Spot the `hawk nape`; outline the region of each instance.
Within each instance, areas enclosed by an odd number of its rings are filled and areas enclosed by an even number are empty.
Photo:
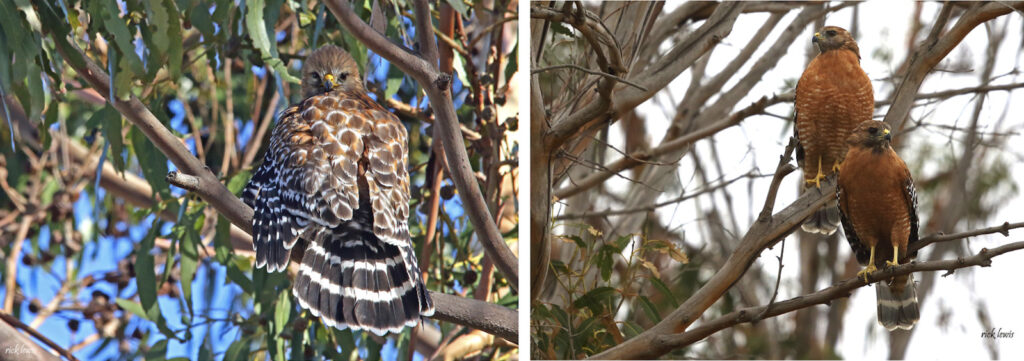
[[[407,224],[409,213],[409,177],[407,169],[407,131],[397,118],[366,95],[358,69],[352,57],[339,47],[328,45],[315,50],[305,61],[302,70],[302,102],[287,109],[280,117],[272,133],[264,160],[243,192],[243,201],[254,209],[253,232],[257,268],[264,267],[271,272],[286,270],[292,247],[301,239],[307,244],[293,287],[293,293],[301,307],[322,318],[325,324],[341,329],[366,330],[382,335],[416,325],[422,316],[431,316],[435,310],[420,275]]]
[[[859,263],[867,266],[857,274],[867,279],[870,273],[888,266],[896,266],[916,257],[916,252],[907,254],[909,245],[918,241],[917,199],[914,184],[907,166],[891,147],[891,135],[889,126],[885,122],[867,121],[857,127],[848,138],[849,149],[842,168],[839,172],[837,192],[841,214],[842,225],[848,241]],[[882,281],[876,284],[878,322],[889,330],[898,328],[909,329],[919,320],[919,307],[913,278],[909,274]]]
[[[851,131],[862,121],[871,119],[874,109],[873,91],[871,81],[860,66],[859,47],[849,32],[839,27],[827,26],[814,34],[812,41],[820,52],[809,64],[799,80],[796,89],[795,106],[796,110],[795,133],[799,143],[796,153],[798,163],[803,170],[805,190],[813,186],[820,188],[821,180],[839,170],[847,149],[846,140]],[[812,233],[833,234],[838,227],[840,220],[836,204],[831,202],[811,216],[802,226],[803,230]]]

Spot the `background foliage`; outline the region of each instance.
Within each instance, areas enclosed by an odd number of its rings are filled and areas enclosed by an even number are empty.
[[[430,129],[432,117],[419,85],[345,33],[320,1],[224,1],[204,0],[50,1],[4,0],[0,2],[0,89],[3,100],[0,157],[0,251],[7,266],[1,271],[6,312],[33,326],[80,358],[163,358],[288,359],[322,357],[352,359],[447,357],[452,345],[480,339],[461,354],[481,352],[488,358],[516,358],[515,346],[458,325],[430,320],[416,331],[389,338],[326,328],[292,303],[287,275],[253,271],[251,255],[235,245],[244,235],[200,199],[166,183],[165,175],[176,168],[147,137],[83,81],[70,65],[84,62],[78,54],[57,52],[57,43],[72,43],[114,77],[109,95],[121,99],[133,94],[237,195],[261,160],[275,115],[299,98],[298,70],[309,50],[326,43],[346,48],[361,66],[371,95],[396,112],[410,131],[409,163],[413,186],[411,231],[430,290],[476,298],[516,309],[517,296],[485,257],[433,147]],[[457,50],[453,95],[472,163],[507,242],[515,249],[517,185],[516,102],[510,80],[516,72],[515,2],[497,1],[486,5],[449,1],[459,18],[455,33],[445,37]],[[411,2],[366,0],[353,3],[355,13],[393,40],[414,48]],[[428,232],[431,197],[440,197],[436,232]]]

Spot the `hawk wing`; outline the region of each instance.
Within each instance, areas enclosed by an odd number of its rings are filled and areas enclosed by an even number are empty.
[[[842,187],[838,186],[836,188],[836,194],[839,204],[840,216],[842,227],[852,251],[854,253],[859,264],[865,265],[869,262],[870,254],[870,249],[862,243],[857,234],[848,215],[848,205],[845,204],[842,192]]]
[[[254,210],[254,248],[257,254],[257,268],[268,264],[268,271],[283,270],[287,263],[290,249],[311,224],[331,228],[352,217],[354,210],[358,208],[358,191],[357,178],[358,164],[363,148],[361,133],[363,128],[347,127],[351,120],[358,117],[340,108],[336,98],[324,95],[311,97],[298,106],[290,107],[280,118],[279,124],[274,128],[265,159],[243,192],[243,198]]]
[[[367,104],[371,106],[366,113],[373,122],[373,132],[366,137],[366,157],[368,161],[368,167],[365,174],[373,213],[373,232],[384,242],[398,246],[406,246],[410,244],[410,238],[408,230],[409,204],[410,197],[408,171],[406,167],[408,154],[407,149],[407,131],[397,117],[380,106],[366,98]]]
[[[917,213],[917,204],[916,189],[908,170],[907,177],[904,186],[904,198],[906,201],[909,215],[910,227],[910,232],[908,242],[908,249],[910,248],[919,241],[919,221]],[[909,252],[907,256],[910,258],[916,258],[917,254],[916,250]]]

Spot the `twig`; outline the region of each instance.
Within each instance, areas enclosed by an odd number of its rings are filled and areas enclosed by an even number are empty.
[[[1009,230],[1020,228],[1024,227],[1024,222],[1020,222],[1014,223],[1004,222],[1003,225],[945,235],[941,233],[929,235],[920,239],[919,241],[909,246],[908,252],[914,252],[933,243],[962,239],[986,234],[999,233],[1009,238]]]
[[[625,214],[639,212],[650,212],[665,206],[681,202],[724,188],[742,179],[757,177],[752,171],[748,173],[710,187],[706,187],[693,193],[685,194],[672,199],[649,206],[617,210],[610,210],[599,212],[587,212],[575,214],[567,214],[556,216],[555,219],[557,221],[590,217],[601,217]]]
[[[776,103],[776,98],[763,97],[747,107],[736,112],[729,117],[678,138],[664,143],[656,148],[649,151],[639,151],[610,163],[604,171],[596,172],[577,182],[574,186],[560,189],[553,192],[554,197],[561,199],[567,198],[599,184],[617,173],[639,165],[644,161],[657,158],[664,154],[689,146],[701,139],[713,135],[722,130],[736,125],[749,116],[762,113],[767,106]]]
[[[781,281],[781,276],[782,270],[784,266],[783,261],[784,252],[785,248],[785,239],[781,243],[780,253],[777,257],[779,265],[776,282],[772,296],[762,312],[758,313],[750,322],[755,323],[765,318],[775,301],[778,295],[778,292]]]
[[[780,160],[774,176],[770,185],[768,194],[763,208],[758,218],[758,222],[770,222],[771,216],[775,203],[778,190],[784,177],[796,169],[790,162],[792,160],[791,156],[797,144],[796,137],[789,137],[790,141],[786,147],[783,155],[780,156]]]
[[[55,351],[69,360],[75,361],[79,360],[67,350],[63,348],[36,330],[30,327],[6,312],[0,311],[0,319],[15,327],[19,328],[23,330],[48,346]]]
[[[536,74],[547,71],[567,68],[577,70],[588,74],[601,76],[610,79],[632,86],[643,91],[647,91],[647,88],[635,83],[617,76],[603,72],[587,69],[577,65],[571,64],[563,64],[561,65],[556,65],[533,70],[530,74]]]
[[[32,215],[25,215],[20,224],[15,236],[13,245],[7,259],[6,270],[4,307],[3,310],[9,313],[13,313],[14,307],[14,300],[15,296],[18,292],[18,288],[16,282],[17,268],[18,262],[28,230],[33,223],[35,217]]]

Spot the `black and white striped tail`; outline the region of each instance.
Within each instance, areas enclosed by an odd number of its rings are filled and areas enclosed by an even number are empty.
[[[878,282],[876,286],[877,306],[877,316],[879,324],[891,331],[898,328],[910,330],[919,319],[919,305],[916,293],[916,289],[912,275],[903,276],[897,276],[890,280]]]
[[[397,246],[384,243],[362,222],[353,220],[345,222],[331,230],[322,230],[306,248],[299,271],[293,286],[293,293],[301,306],[307,309],[315,316],[321,317],[326,325],[342,329],[365,330],[381,335],[391,332],[399,333],[406,327],[415,327],[423,316],[431,316],[434,312],[432,302],[423,283],[411,246]]]
[[[832,201],[819,209],[804,222],[801,227],[805,232],[812,233],[819,233],[825,235],[831,235],[838,229],[840,222],[840,212],[837,201]]]

